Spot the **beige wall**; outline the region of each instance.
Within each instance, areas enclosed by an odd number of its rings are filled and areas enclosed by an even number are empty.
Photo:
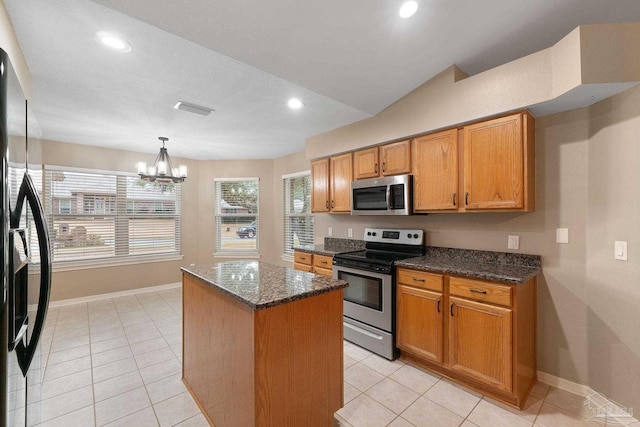
[[[532,213],[495,213],[435,214],[405,217],[354,217],[347,215],[315,214],[316,241],[321,242],[331,226],[335,237],[347,238],[348,228],[352,228],[355,236],[362,236],[365,226],[415,227],[426,230],[428,245],[500,251],[507,251],[507,235],[520,235],[521,253],[540,254],[543,261],[543,272],[538,284],[538,367],[541,371],[591,387],[626,406],[640,408],[640,339],[638,313],[640,306],[640,171],[640,85],[588,108],[538,118],[536,124],[536,211]],[[613,260],[613,240],[627,240],[629,247],[629,262]],[[555,244],[555,228],[569,228],[570,244]]]
[[[8,55],[16,72],[24,93],[27,99],[31,99],[31,74],[18,41],[4,3],[4,0],[0,0],[0,48],[4,50]]]

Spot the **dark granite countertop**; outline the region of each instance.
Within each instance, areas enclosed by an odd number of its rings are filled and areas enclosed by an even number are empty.
[[[396,266],[447,274],[518,284],[522,284],[541,272],[541,256],[533,255],[461,249],[433,247],[427,247],[425,256],[407,259],[395,262]]]
[[[324,244],[306,245],[302,245],[294,246],[293,250],[321,255],[332,256],[338,253],[348,252],[361,250],[365,248],[365,243],[363,240],[345,239],[325,237]]]
[[[250,260],[248,261],[232,261],[206,265],[199,265],[182,268],[182,271],[196,277],[254,309],[262,309],[336,290],[348,286],[346,281],[329,278],[288,268],[257,261]]]

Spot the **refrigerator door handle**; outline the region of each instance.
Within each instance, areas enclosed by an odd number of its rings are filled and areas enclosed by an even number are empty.
[[[29,174],[25,172],[19,191],[15,209],[11,214],[11,227],[18,227],[25,198],[30,207],[38,237],[40,261],[40,289],[38,305],[32,333],[29,341],[25,344],[26,340],[21,340],[16,346],[17,359],[22,372],[25,376],[33,360],[44,325],[48,309],[50,296],[51,277],[50,241],[43,207],[32,179]]]

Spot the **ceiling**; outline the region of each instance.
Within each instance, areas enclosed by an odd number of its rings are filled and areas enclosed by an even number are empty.
[[[167,147],[172,156],[200,159],[254,159],[275,158],[304,149],[305,138],[374,115],[454,63],[472,75],[551,46],[580,24],[640,21],[640,7],[637,0],[482,0],[420,0],[417,14],[406,20],[396,14],[403,0],[271,0],[267,1],[173,0],[4,0],[33,76],[32,105],[46,139],[157,154],[160,145],[157,136],[169,136]],[[120,34],[134,47],[130,53],[119,53],[104,48],[95,41],[95,33],[102,30]],[[205,117],[171,108],[180,100],[212,108],[215,112]],[[290,110],[285,103],[293,95],[305,103],[301,110]]]

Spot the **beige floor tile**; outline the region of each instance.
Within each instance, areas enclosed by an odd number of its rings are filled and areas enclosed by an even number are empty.
[[[186,420],[176,425],[176,427],[210,427],[210,426],[203,414],[199,414]]]
[[[168,347],[169,345],[163,337],[157,337],[149,340],[138,342],[131,344],[131,348],[134,355],[138,355],[143,353]]]
[[[81,346],[91,344],[88,332],[86,335],[72,336],[74,337],[62,340],[57,340],[54,336],[51,346],[51,353],[53,353]]]
[[[180,422],[190,419],[199,413],[199,409],[188,392],[183,393],[160,402],[154,405],[154,409],[161,427],[165,427],[172,426]]]
[[[70,392],[58,395],[49,399],[43,400],[40,402],[41,416],[41,421],[43,422],[66,415],[93,404],[93,396],[91,386],[87,386]]]
[[[485,400],[481,400],[475,407],[469,415],[467,419],[480,427],[529,427],[533,424],[533,420],[529,421]]]
[[[172,310],[170,315],[164,317],[158,318],[153,318],[153,322],[157,328],[160,328],[167,325],[174,324],[182,324],[182,319],[181,317],[176,315]]]
[[[147,407],[151,406],[145,387],[140,388],[118,395],[95,404],[96,425],[101,426],[107,424],[137,412]]]
[[[350,357],[346,355],[344,355],[343,358],[343,368],[346,369],[351,366],[358,362]]]
[[[125,336],[122,336],[104,341],[93,343],[91,343],[91,350],[92,354],[95,354],[110,350],[117,348],[129,346],[129,343]]]
[[[598,423],[589,422],[584,418],[570,412],[565,411],[555,406],[544,402],[535,421],[535,426],[554,427],[592,427]]]
[[[589,418],[592,414],[588,407],[584,405],[585,401],[585,397],[574,394],[566,391],[551,387],[549,390],[544,402],[550,404],[577,415],[583,418]]]
[[[485,396],[483,399],[505,410],[521,417],[532,423],[534,422],[536,417],[539,412],[543,402],[543,399],[539,399],[532,396],[528,397],[522,410],[519,410]]]
[[[356,388],[345,381],[344,384],[344,403],[345,405],[352,400],[361,394],[362,392]]]
[[[182,381],[182,374],[177,374],[146,385],[147,391],[153,405],[174,396],[181,394],[187,391]]]
[[[358,363],[344,370],[344,380],[358,389],[363,392],[384,379],[383,375],[359,363]]]
[[[90,345],[81,345],[83,346],[76,347],[69,349],[49,354],[47,361],[48,367],[56,364],[65,362],[83,357],[90,356]]]
[[[130,358],[121,360],[97,367],[93,368],[93,379],[94,383],[104,381],[114,377],[120,376],[133,371],[137,370],[137,366],[134,359],[132,357]]]
[[[400,416],[393,421],[389,424],[389,427],[414,427],[414,425]]]
[[[388,378],[386,378],[370,388],[366,393],[367,395],[383,405],[397,414],[401,413],[417,399],[419,395],[408,388]]]
[[[344,355],[348,356],[354,360],[360,361],[370,356],[372,353],[367,350],[360,347],[354,344],[345,341],[344,346]]]
[[[146,341],[151,339],[160,337],[162,336],[158,330],[154,326],[154,329],[150,329],[142,331],[138,333],[132,334],[127,334],[127,338],[130,344]]]
[[[43,382],[42,386],[40,389],[40,399],[45,400],[72,391],[92,385],[92,377],[91,370],[88,369],[83,371],[52,380]],[[32,400],[32,395],[28,398],[32,401],[36,401],[39,399]]]
[[[546,397],[547,393],[549,390],[550,386],[546,384],[539,381],[537,381],[534,385],[531,390],[530,395],[539,399],[543,399]]]
[[[98,367],[107,364],[134,357],[129,347],[127,346],[125,347],[121,347],[95,354],[93,354],[91,358],[93,367]]]
[[[119,326],[97,331],[92,330],[90,334],[90,339],[92,343],[108,340],[119,337],[125,336],[124,328],[118,325]]]
[[[424,396],[464,418],[468,416],[481,399],[480,397],[462,389],[457,387],[448,381],[444,380],[440,380],[424,394]]]
[[[95,427],[94,406],[90,405],[75,411],[59,417],[43,422],[40,427]]]
[[[393,361],[384,358],[377,355],[373,354],[362,361],[361,363],[382,374],[383,375],[387,376],[391,374],[401,368],[405,363],[397,359]]]
[[[401,414],[402,417],[418,427],[457,427],[463,422],[463,418],[423,396],[418,399]]]
[[[466,420],[459,426],[462,427],[478,427],[477,425],[473,423],[468,420]]]
[[[70,360],[65,362],[60,363],[47,367],[46,372],[44,377],[44,381],[49,381],[83,371],[91,368],[91,359],[88,355],[74,360]]]
[[[180,344],[182,343],[182,333],[180,332],[178,333],[167,335],[163,335],[163,336],[165,340],[169,345]]]
[[[390,375],[388,377],[419,394],[423,394],[430,388],[439,381],[439,378],[409,365],[405,365]]]
[[[151,406],[146,408],[132,414],[119,419],[108,424],[106,424],[106,427],[155,427],[159,426],[155,413]]]
[[[176,356],[170,347],[160,349],[151,351],[136,355],[135,359],[139,369],[140,369],[163,362],[175,359]]]
[[[387,426],[390,422],[396,418],[396,414],[366,395],[362,394],[350,402],[337,412],[347,423],[354,427],[379,427]]]
[[[140,373],[142,377],[145,384],[149,384],[158,381],[162,379],[181,372],[181,364],[178,360],[174,358],[174,359],[156,364],[140,369]]]
[[[123,375],[111,378],[102,382],[98,382],[93,385],[95,402],[99,402],[144,386],[142,379],[138,371],[136,370]]]
[[[164,336],[173,335],[182,333],[182,327],[181,323],[172,323],[174,324],[169,324],[159,328],[160,333]]]

